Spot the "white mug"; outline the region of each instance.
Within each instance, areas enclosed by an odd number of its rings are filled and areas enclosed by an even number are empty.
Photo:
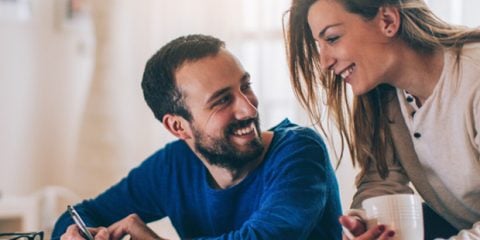
[[[424,240],[424,229],[422,203],[419,196],[411,194],[395,194],[391,195],[386,195],[374,197],[363,201],[362,206],[365,211],[365,216],[367,223],[367,229],[378,224],[383,224],[395,231],[395,235],[393,239],[398,240]]]

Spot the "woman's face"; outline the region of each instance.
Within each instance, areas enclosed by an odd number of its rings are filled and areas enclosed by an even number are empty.
[[[351,85],[354,95],[361,95],[369,91],[378,85],[387,82],[388,76],[393,62],[390,43],[392,38],[385,34],[388,22],[384,21],[381,13],[371,20],[365,20],[359,15],[347,12],[341,4],[334,0],[317,0],[310,8],[308,12],[308,22],[313,36],[317,43],[318,49],[320,56],[320,62],[322,69],[333,71]]]

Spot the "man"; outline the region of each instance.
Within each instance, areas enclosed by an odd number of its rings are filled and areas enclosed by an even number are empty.
[[[151,222],[168,216],[181,238],[244,239],[341,239],[341,232],[338,218],[341,214],[337,183],[323,141],[313,130],[300,127],[285,120],[269,131],[260,132],[257,107],[258,103],[250,85],[250,76],[238,61],[226,48],[222,41],[211,36],[191,35],[175,39],[163,47],[147,63],[142,82],[145,99],[157,119],[161,121],[166,129],[180,139],[168,144],[131,171],[127,177],[94,199],[85,201],[75,207],[88,226],[110,226],[106,228],[91,229],[98,239],[114,238],[128,234],[135,238],[159,238],[142,223]],[[81,236],[74,225],[67,228],[73,221],[64,213],[57,222],[53,236],[58,237],[64,233],[63,239]]]

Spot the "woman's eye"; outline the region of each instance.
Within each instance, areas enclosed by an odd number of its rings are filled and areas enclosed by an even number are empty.
[[[331,37],[327,37],[326,40],[327,42],[331,44],[336,42],[339,38],[339,36],[335,36]]]

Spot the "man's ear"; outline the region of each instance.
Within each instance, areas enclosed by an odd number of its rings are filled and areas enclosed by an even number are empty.
[[[388,37],[392,37],[396,35],[400,27],[401,22],[401,18],[400,13],[398,8],[389,6],[384,6],[379,8],[379,12],[378,14],[380,26],[381,30],[384,35]]]
[[[169,114],[165,114],[163,117],[162,122],[165,128],[171,133],[178,138],[184,140],[191,138],[191,134],[190,127],[187,120],[180,116],[176,115]]]

